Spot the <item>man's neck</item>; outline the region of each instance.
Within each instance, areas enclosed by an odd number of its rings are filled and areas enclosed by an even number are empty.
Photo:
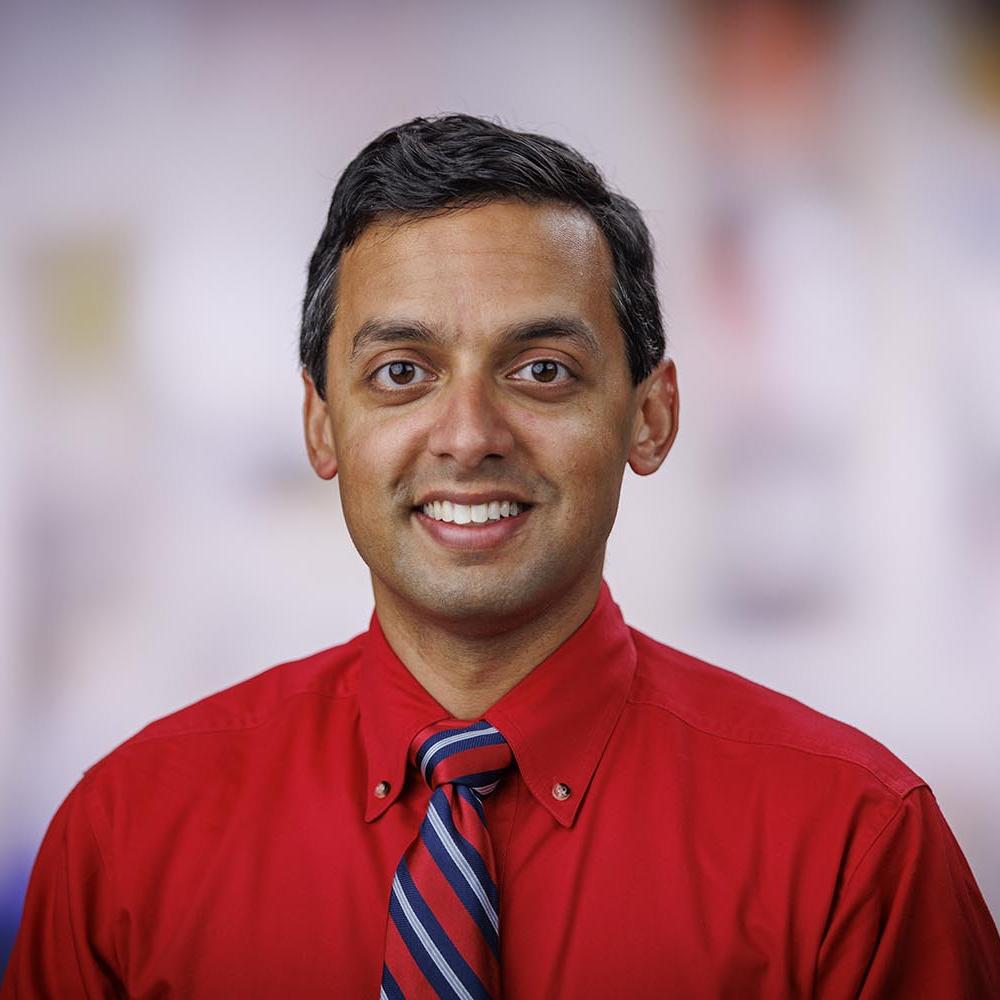
[[[516,626],[497,634],[482,635],[455,625],[414,614],[414,609],[375,585],[376,609],[381,627],[390,646],[416,679],[438,703],[457,719],[477,719],[577,630],[593,609],[600,593],[601,577],[597,577],[586,586],[575,588],[564,597],[530,615]]]

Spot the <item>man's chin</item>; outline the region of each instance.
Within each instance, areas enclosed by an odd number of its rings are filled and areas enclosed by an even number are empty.
[[[389,588],[408,605],[416,616],[445,625],[467,634],[483,635],[498,634],[524,622],[534,605],[546,602],[539,586],[540,574],[527,572],[524,566],[512,573],[508,567],[475,564],[470,561],[465,565],[451,566],[430,574],[425,566],[420,572],[399,575]]]

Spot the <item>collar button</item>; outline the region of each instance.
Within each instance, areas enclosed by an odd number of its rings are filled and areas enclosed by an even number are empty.
[[[562,782],[558,782],[552,788],[551,793],[554,798],[559,801],[563,801],[569,798],[571,794],[571,790],[569,786]]]
[[[390,782],[383,780],[380,781],[374,786],[373,793],[377,798],[385,798],[388,794],[391,788]]]

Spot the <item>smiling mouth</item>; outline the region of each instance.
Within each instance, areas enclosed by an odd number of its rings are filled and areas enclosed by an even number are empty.
[[[435,500],[413,508],[432,520],[470,526],[483,525],[507,519],[517,518],[529,509],[532,505],[522,502],[503,500],[495,500],[482,503],[470,504],[459,503],[448,500]]]

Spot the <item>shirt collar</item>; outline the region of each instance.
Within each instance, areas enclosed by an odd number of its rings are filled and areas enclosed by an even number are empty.
[[[624,704],[635,672],[636,654],[629,629],[604,582],[592,613],[572,635],[484,714],[507,738],[523,780],[539,803],[564,827],[572,825]],[[368,768],[365,821],[375,820],[394,802],[405,786],[408,746],[423,727],[450,718],[449,713],[428,694],[391,649],[374,613],[365,641],[359,684],[360,724]],[[569,797],[557,798],[553,790],[558,783],[569,788]],[[381,798],[374,793],[378,783],[388,783],[388,788]]]

